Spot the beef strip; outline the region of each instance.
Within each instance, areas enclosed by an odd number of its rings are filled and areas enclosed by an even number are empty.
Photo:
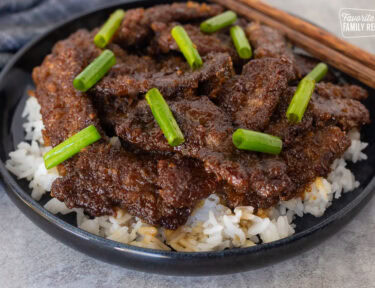
[[[100,126],[98,117],[89,97],[85,94],[74,89],[72,83],[74,78],[88,63],[87,57],[91,58],[101,52],[90,43],[91,36],[87,31],[81,30],[74,34],[67,40],[58,42],[51,55],[47,56],[42,65],[33,71],[33,78],[37,86],[36,96],[41,106],[41,112],[45,126],[44,135],[47,144],[55,146],[73,134],[90,125],[95,125],[102,135],[102,139],[86,148],[59,166],[59,172],[64,176],[55,181],[52,186],[51,194],[58,199],[65,202],[69,208],[82,207],[89,214],[95,216],[112,214],[115,206],[125,207],[129,212],[151,224],[163,226],[167,228],[174,229],[185,222],[192,209],[199,200],[214,192],[216,184],[212,177],[206,175],[201,164],[191,159],[164,159],[144,156],[136,156],[119,147],[110,145]],[[184,177],[191,180],[195,175],[200,175],[192,185],[184,184]],[[183,167],[183,175],[178,169],[171,169],[173,165]],[[186,195],[190,195],[190,202],[186,200]],[[178,183],[174,190],[169,189]]]
[[[133,55],[128,57],[122,62],[115,66],[111,72],[105,77],[93,88],[88,92],[101,97],[110,97],[114,96],[124,98],[124,97],[136,99],[138,95],[145,93],[150,89],[154,87],[158,88],[165,98],[177,97],[178,96],[187,98],[195,93],[199,86],[200,92],[215,98],[220,88],[233,74],[233,67],[231,59],[229,55],[225,53],[219,53],[215,54],[211,53],[203,58],[205,65],[198,70],[192,71],[186,62],[180,57],[174,56],[170,56],[166,58],[152,59],[148,56],[137,56]],[[141,67],[144,69],[134,69],[130,68],[134,62],[139,62],[134,67]]]
[[[321,61],[312,57],[306,55],[295,53],[294,54],[294,62],[298,77],[302,78],[308,74],[315,66],[321,62]],[[334,75],[330,69],[329,69],[322,81],[329,82],[336,82],[337,80],[336,76]]]
[[[332,123],[338,125],[345,130],[349,130],[353,128],[357,128],[370,122],[370,118],[369,113],[365,106],[358,101],[352,99],[342,98],[329,98],[321,97],[317,94],[313,94],[309,104],[311,110],[315,121],[317,126],[324,126],[328,123]]]
[[[294,143],[295,139],[298,135],[303,135],[307,131],[312,128],[313,122],[313,117],[312,113],[309,108],[305,112],[301,122],[293,124],[288,121],[286,117],[286,112],[294,94],[296,88],[288,87],[281,96],[279,103],[275,111],[270,120],[270,123],[264,132],[281,138],[283,142],[283,149],[289,146]]]
[[[288,149],[283,149],[281,156],[285,161],[288,167],[288,174],[300,190],[303,190],[307,183],[313,182],[317,176],[326,177],[331,170],[330,169],[332,162],[336,159],[342,156],[346,149],[348,149],[351,143],[350,138],[340,128],[333,126],[328,126],[316,131],[310,131],[305,135],[296,138],[294,144]]]
[[[145,100],[139,101],[137,105],[127,114],[127,117],[118,117],[114,123],[117,135],[130,143],[140,146],[143,150],[150,151],[156,150],[161,151],[176,151],[191,157],[197,157],[200,149],[204,148],[219,152],[232,151],[233,149],[232,144],[229,138],[233,130],[230,120],[223,112],[206,97],[203,96],[194,100],[187,100],[183,99],[176,101],[169,101],[168,103],[186,139],[185,143],[177,147],[173,147],[169,145],[155,120],[147,103]]]
[[[246,34],[254,50],[254,58],[284,58],[289,60],[293,66],[297,78],[302,78],[303,69],[301,71],[300,60],[298,63],[293,52],[290,44],[286,40],[284,36],[278,31],[270,27],[255,22],[251,22],[246,28]]]
[[[356,86],[341,86],[325,83],[320,83],[316,86],[326,89],[318,89],[312,96],[307,109],[301,122],[296,124],[292,124],[288,122],[285,115],[290,102],[296,89],[295,87],[288,87],[280,98],[282,98],[265,132],[280,137],[283,141],[284,148],[295,141],[295,137],[304,133],[313,127],[325,127],[328,125],[336,125],[345,130],[349,130],[353,128],[358,128],[365,124],[369,123],[370,120],[368,111],[364,105],[358,101],[353,99],[358,98],[358,93],[362,91],[360,87]],[[320,94],[321,90],[324,93]]]
[[[158,161],[158,178],[156,181],[157,185],[161,187],[159,193],[164,200],[170,205],[177,208],[192,207],[192,203],[196,203],[200,200],[205,198],[218,189],[218,183],[213,175],[207,175],[203,170],[202,163],[185,158],[177,157],[177,159],[165,159]]]
[[[334,123],[336,125],[340,126],[342,129],[347,130],[354,128],[358,128],[370,122],[369,112],[363,104],[357,100],[362,100],[367,98],[367,92],[359,86],[351,85],[338,86],[331,83],[317,83],[315,92],[312,96],[309,106],[309,110],[311,110],[317,126],[323,126]]]
[[[281,58],[283,57],[288,59],[292,62],[294,62],[294,56],[291,49],[288,45],[284,36],[278,31],[272,28],[260,24],[255,22],[251,22],[246,28],[246,33],[254,50],[254,58],[264,58],[268,57],[273,58]]]
[[[99,121],[97,117],[96,112],[88,97],[75,89],[72,84],[74,77],[80,73],[83,67],[89,64],[90,59],[94,58],[100,54],[100,50],[93,45],[88,45],[92,35],[84,30],[79,30],[71,36],[71,40],[67,40],[58,42],[53,49],[52,54],[48,55],[41,66],[34,69],[33,74],[33,79],[36,85],[36,96],[41,106],[41,111],[45,128],[44,133],[45,144],[55,146],[74,134],[91,124],[98,127]],[[68,117],[71,115],[81,115],[80,121],[77,121],[77,117]],[[64,97],[65,94],[71,97]],[[80,46],[80,50],[75,48]],[[68,83],[63,86],[62,83]]]
[[[341,85],[336,85],[332,83],[317,83],[315,88],[315,92],[320,96],[326,98],[345,98],[349,99],[360,100],[359,101],[367,99],[368,95],[368,92],[364,89],[359,86],[355,85],[347,85],[349,84]]]
[[[138,46],[145,44],[151,37],[153,32],[151,28],[154,22],[163,23],[180,22],[182,23],[190,21],[200,21],[218,14],[222,12],[223,8],[217,5],[200,4],[192,2],[185,3],[174,3],[170,5],[160,5],[145,9],[143,8],[128,10],[120,27],[114,38],[114,42],[119,44],[123,47]]]
[[[276,106],[279,101],[279,97],[287,87],[289,81],[294,78],[293,69],[289,61],[284,58],[277,59],[275,58],[264,58],[251,61],[243,67],[242,75],[235,76],[224,84],[223,88],[220,93],[218,103],[231,117],[236,126],[253,130],[261,130],[265,129]]]
[[[170,229],[174,229],[185,223],[193,208],[199,200],[205,198],[216,190],[216,183],[213,177],[207,177],[203,170],[198,162],[187,159],[174,160],[170,159],[155,161],[149,157],[143,158],[126,152],[122,149],[104,143],[91,145],[85,152],[81,152],[74,166],[70,168],[66,176],[58,179],[53,183],[52,190],[53,196],[64,202],[69,208],[81,207],[92,216],[99,216],[113,213],[113,207],[124,207],[131,214],[139,217],[148,223]],[[186,182],[194,178],[194,182]]]
[[[249,183],[248,190],[243,192],[233,185],[224,185],[219,192],[228,207],[233,208],[240,206],[253,206],[251,207],[266,209],[276,204],[283,199],[289,199],[295,195],[295,185],[287,174],[287,166],[279,157],[264,157],[252,153],[242,152],[235,158],[238,165],[248,173],[247,175]],[[218,166],[213,169],[218,169],[221,167]]]
[[[310,104],[304,115],[300,123],[293,124],[289,123],[285,115],[296,88],[290,87],[283,93],[282,98],[265,132],[280,137],[283,141],[283,149],[280,156],[285,162],[287,166],[287,173],[296,187],[294,193],[286,196],[283,200],[287,200],[298,192],[303,192],[307,184],[313,181],[317,176],[326,177],[330,171],[331,164],[335,159],[340,157],[350,145],[351,142],[348,136],[340,128],[333,126],[334,122],[326,122],[319,127],[315,128],[316,115],[312,105]],[[348,113],[355,113],[355,110]]]

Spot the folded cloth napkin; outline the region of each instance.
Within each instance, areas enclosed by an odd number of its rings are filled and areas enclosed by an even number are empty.
[[[113,0],[0,0],[0,70],[17,50],[21,48],[26,43],[35,37],[39,35],[58,23],[82,12],[112,3],[125,1]]]

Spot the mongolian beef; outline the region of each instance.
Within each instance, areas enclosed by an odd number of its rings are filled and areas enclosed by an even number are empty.
[[[302,194],[317,177],[327,177],[335,159],[341,158],[351,143],[348,132],[369,122],[369,112],[360,101],[366,99],[368,93],[356,85],[335,85],[335,76],[330,73],[316,85],[302,120],[296,123],[287,120],[286,114],[299,82],[318,62],[310,57],[295,54],[283,35],[268,27],[239,18],[235,24],[243,29],[253,51],[252,59],[241,59],[232,40],[229,26],[209,34],[201,31],[200,23],[225,11],[221,6],[188,2],[128,10],[106,49],[113,52],[117,63],[98,82],[84,93],[73,86],[73,80],[103,52],[95,45],[94,38],[99,29],[78,31],[65,40],[58,42],[40,66],[33,70],[33,79],[36,85],[35,96],[40,105],[44,125],[43,136],[45,145],[54,147],[88,126],[94,125],[102,138],[57,166],[60,176],[52,184],[51,195],[66,204],[67,208],[83,208],[86,214],[92,216],[113,215],[119,206],[149,224],[173,230],[184,224],[198,204],[212,194],[218,195],[222,204],[233,209],[240,206],[252,206],[257,211],[264,211],[283,200],[288,200]],[[184,137],[184,142],[176,146],[170,146],[144,95],[152,88],[157,88],[164,98]],[[233,143],[233,134],[238,128],[260,132],[281,138],[283,148],[278,155],[238,149]],[[190,67],[171,33],[175,26],[183,27],[204,63],[194,70]],[[118,136],[122,145],[114,145],[109,138]]]

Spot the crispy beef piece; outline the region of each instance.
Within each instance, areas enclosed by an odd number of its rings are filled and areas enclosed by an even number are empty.
[[[301,78],[302,78],[308,74],[315,66],[321,62],[321,61],[315,58],[305,55],[295,53],[294,56],[294,60],[295,68],[300,79]],[[323,79],[322,81],[329,82],[334,82],[337,80],[335,75],[329,70],[328,71],[326,75]]]
[[[315,180],[317,176],[326,177],[330,171],[330,167],[334,160],[340,157],[350,145],[351,142],[348,136],[340,128],[333,126],[329,126],[317,131],[309,131],[306,135],[296,138],[292,148],[282,150],[281,156],[285,161],[288,167],[288,174],[293,180],[297,187],[304,188],[309,183]]]
[[[89,98],[84,94],[76,90],[72,84],[74,77],[80,73],[83,67],[89,64],[90,59],[94,58],[100,54],[100,49],[96,48],[95,45],[89,45],[92,35],[85,30],[79,30],[71,36],[69,40],[61,41],[57,43],[53,49],[52,54],[48,55],[43,62],[42,66],[36,67],[33,72],[33,79],[36,85],[36,97],[41,106],[41,112],[45,129],[44,137],[47,145],[55,146],[74,134],[91,124],[98,127],[99,122],[94,108]],[[71,117],[74,115],[80,115],[80,121],[77,121],[77,117]]]
[[[370,123],[370,118],[369,113],[365,106],[358,101],[352,99],[342,98],[325,98],[320,96],[316,94],[313,94],[310,101],[309,105],[309,109],[312,111],[315,122],[317,126],[324,126],[328,124],[335,124],[339,126],[345,130],[349,130],[353,128],[358,128],[366,124]]]
[[[198,161],[190,159],[177,157],[179,159],[165,159],[158,161],[158,178],[156,182],[160,188],[159,193],[166,203],[177,208],[191,207],[191,203],[196,203],[200,200],[205,198],[217,190],[218,183],[213,175],[208,175],[204,172],[202,163]]]
[[[284,36],[278,31],[270,27],[253,22],[246,26],[246,33],[249,40],[251,44],[254,49],[254,58],[284,58],[289,60],[292,65],[297,78],[302,78],[303,71],[296,61],[294,53],[292,51],[291,46],[286,40]]]
[[[119,118],[116,124],[116,132],[118,136],[131,143],[139,146],[146,151],[151,151],[155,150],[162,151],[177,151],[182,153],[186,156],[197,157],[199,150],[204,148],[219,152],[226,151],[232,152],[233,146],[229,138],[233,130],[230,120],[223,112],[206,97],[203,96],[194,100],[187,100],[169,101],[168,103],[185,137],[185,143],[177,147],[171,147],[166,140],[160,128],[156,122],[146,101],[145,100],[139,101],[135,108],[131,110],[126,117]]]
[[[200,31],[200,27],[196,25],[186,24],[183,27],[196,47],[200,55],[203,56],[212,52],[219,53],[228,53],[232,58],[233,62],[239,62],[240,60],[228,32],[219,32],[212,34],[206,34]],[[157,22],[152,25],[152,28],[155,33],[155,37],[149,48],[150,53],[156,54],[163,53],[168,53],[171,51],[180,51],[176,43],[171,34],[171,29],[180,23],[165,23]]]
[[[325,87],[329,87],[330,91],[324,88],[322,96],[315,93],[312,96],[307,109],[301,122],[296,124],[289,123],[286,118],[286,111],[293,96],[296,89],[295,87],[290,87],[283,92],[282,98],[274,114],[271,118],[271,121],[265,132],[282,138],[284,147],[295,141],[295,137],[304,133],[313,127],[324,127],[328,125],[336,125],[345,130],[349,130],[353,128],[358,128],[365,124],[369,123],[370,120],[368,111],[364,105],[358,101],[349,98],[355,98],[358,91],[362,91],[360,87],[353,85],[345,92],[345,86],[341,86],[325,83],[320,83],[316,86]],[[354,94],[348,94],[351,89]],[[347,93],[344,97],[342,93]],[[318,89],[318,92],[322,90]]]
[[[284,147],[282,152],[279,157],[275,156],[260,156],[262,160],[257,162],[249,161],[249,165],[252,169],[251,178],[251,189],[258,193],[240,193],[232,186],[225,186],[222,191],[223,198],[225,199],[227,205],[232,208],[243,205],[251,205],[258,208],[267,208],[276,204],[281,200],[288,200],[294,197],[299,193],[304,191],[307,185],[314,181],[318,177],[326,177],[331,170],[331,166],[334,160],[341,157],[345,151],[349,147],[351,142],[348,136],[340,128],[333,126],[329,126],[324,128],[316,130],[309,130],[307,133],[297,136],[294,142],[288,147]]]
[[[254,50],[254,58],[279,58],[283,57],[289,59],[294,64],[294,56],[291,49],[288,45],[284,36],[278,31],[272,28],[260,24],[255,22],[251,22],[246,28],[246,33]]]
[[[74,164],[68,170],[66,176],[58,179],[53,183],[52,190],[53,196],[64,202],[69,208],[78,207],[84,208],[86,212],[93,216],[107,215],[113,214],[113,207],[124,207],[133,215],[140,217],[149,223],[157,225],[164,223],[169,227],[177,227],[180,213],[188,215],[190,210],[186,208],[177,209],[168,205],[160,198],[156,192],[158,188],[155,184],[158,177],[155,162],[151,160],[142,160],[126,152],[121,148],[117,148],[108,144],[103,142],[92,145],[78,155]],[[181,219],[184,222],[187,218]]]
[[[148,223],[163,226],[169,229],[175,229],[186,221],[191,212],[191,208],[201,199],[206,197],[216,189],[216,182],[205,174],[203,169],[196,162],[186,159],[182,159],[178,161],[168,160],[159,160],[157,165],[153,159],[146,158],[142,160],[136,156],[126,152],[121,148],[117,148],[104,143],[100,145],[91,145],[85,152],[81,153],[75,164],[75,169],[70,169],[65,177],[57,179],[53,184],[52,191],[54,196],[65,203],[70,208],[81,207],[92,216],[98,216],[112,214],[113,207],[124,207],[130,213],[141,218]],[[194,178],[195,182],[188,185],[187,181]],[[181,170],[175,168],[181,166]]]
[[[117,43],[123,47],[128,47],[137,45],[139,46],[145,43],[147,39],[151,34],[151,31],[145,11],[142,7],[137,9],[131,9],[127,11],[125,16],[119,28],[113,38],[113,42]]]
[[[68,207],[83,207],[88,214],[95,216],[112,214],[115,207],[122,207],[127,209],[131,214],[139,217],[151,224],[163,226],[170,229],[174,229],[183,224],[200,197],[207,197],[209,193],[215,193],[214,182],[208,177],[200,165],[189,163],[194,160],[168,160],[170,165],[180,165],[191,169],[184,168],[185,177],[192,179],[193,175],[201,175],[202,180],[197,182],[192,190],[182,183],[174,190],[175,194],[167,190],[182,176],[179,172],[157,163],[164,159],[145,156],[136,156],[118,147],[110,145],[107,137],[101,129],[97,115],[89,97],[85,94],[74,89],[72,83],[74,78],[89,62],[88,58],[93,59],[101,50],[96,49],[90,40],[92,35],[85,31],[81,30],[66,40],[59,42],[55,47],[52,54],[46,57],[42,65],[34,70],[33,78],[37,86],[36,96],[41,106],[41,111],[46,129],[44,135],[47,143],[55,146],[73,134],[91,124],[95,125],[103,135],[101,140],[85,148],[78,154],[59,165],[59,170],[63,177],[56,180],[52,185],[51,194],[60,200],[65,202]],[[157,182],[159,178],[163,179],[163,187],[158,186]],[[190,193],[191,201],[187,202],[185,196]],[[158,194],[161,187],[167,192]]]
[[[125,60],[114,67],[112,71],[97,84],[94,88],[90,89],[89,93],[95,95],[94,97],[110,97],[114,96],[124,98],[131,98],[136,99],[138,95],[142,95],[150,89],[155,87],[159,89],[165,98],[179,97],[186,98],[192,97],[199,87],[200,93],[206,94],[213,98],[215,98],[220,88],[233,74],[233,67],[231,59],[229,55],[225,53],[212,54],[203,57],[205,65],[198,70],[192,71],[184,59],[180,57],[172,56],[158,60],[154,60],[147,56],[129,56],[129,61]],[[138,61],[141,68],[133,70],[130,68],[133,63]]]
[[[249,173],[250,189],[244,193],[240,193],[236,187],[229,185],[224,185],[220,193],[225,202],[228,207],[233,208],[240,206],[245,206],[249,205],[257,208],[261,208],[265,209],[277,204],[280,200],[289,199],[295,195],[295,186],[287,174],[287,167],[283,161],[277,158],[271,159],[265,159],[261,160],[258,155],[250,164],[243,162],[249,157],[243,152],[241,163],[246,166]]]
[[[123,47],[138,46],[146,43],[151,37],[153,32],[151,28],[154,22],[164,23],[177,22],[199,21],[216,15],[222,12],[223,8],[217,5],[200,4],[193,2],[189,2],[185,3],[174,3],[170,5],[159,5],[146,9],[141,8],[128,10],[118,31],[114,37],[114,42],[119,44]]]
[[[283,94],[276,110],[271,119],[270,123],[265,132],[279,137],[283,140],[283,146],[284,148],[295,142],[296,135],[303,135],[314,127],[325,127],[328,125],[337,125],[346,130],[360,127],[365,124],[369,123],[369,113],[365,106],[357,101],[350,98],[359,98],[357,94],[363,90],[360,87],[353,85],[347,87],[334,85],[330,83],[320,83],[316,85],[321,88],[317,92],[323,91],[325,93],[319,94],[313,94],[308,107],[301,122],[295,124],[289,123],[285,116],[287,109],[296,89],[295,87],[289,87]],[[351,95],[349,91],[353,92]]]
[[[219,105],[231,116],[236,126],[253,130],[262,130],[266,128],[270,120],[271,116],[279,101],[280,96],[287,87],[289,81],[294,78],[293,68],[287,59],[264,58],[251,61],[243,67],[242,75],[235,76],[224,84],[218,100]]]
[[[302,77],[306,76],[320,61],[319,60],[308,56],[296,54],[294,54],[295,64],[297,70],[299,75]]]
[[[367,92],[359,86],[351,85],[338,86],[331,83],[317,83],[315,92],[312,96],[309,106],[309,110],[311,110],[314,117],[315,123],[318,126],[324,126],[328,124],[332,124],[340,126],[343,130],[349,130],[353,128],[358,128],[370,122],[369,112],[364,105],[356,100],[362,100],[367,98]]]
[[[291,101],[295,91],[295,87],[288,87],[281,96],[279,103],[274,113],[271,118],[270,123],[266,129],[265,128],[265,133],[280,137],[283,142],[283,149],[287,147],[295,142],[295,138],[299,135],[303,135],[307,131],[312,128],[313,121],[313,117],[312,112],[308,109],[306,110],[301,122],[293,124],[288,121],[286,117],[286,112]]]
[[[229,55],[225,53],[211,53],[202,58],[205,64],[199,69],[192,71],[187,65],[185,60],[181,60],[177,61],[178,65],[176,68],[176,61],[171,61],[168,67],[173,67],[173,73],[169,75],[167,73],[163,73],[160,75],[156,75],[151,81],[151,87],[157,87],[166,98],[177,96],[184,98],[188,98],[197,93],[199,88],[199,94],[205,94],[212,98],[215,98],[222,85],[233,75],[233,64]]]
[[[265,155],[251,155],[252,158],[255,158],[255,161],[249,161],[249,153],[241,152],[243,153],[239,153],[239,162],[246,167],[249,172],[250,178],[249,178],[251,190],[256,192],[256,194],[264,199],[283,199],[286,195],[290,195],[294,189],[294,185],[287,174],[287,167],[283,161],[277,157]],[[247,192],[247,198],[252,195]],[[266,204],[269,200],[265,200]]]
[[[368,95],[368,92],[364,89],[359,86],[355,85],[336,85],[332,83],[317,83],[315,88],[315,92],[320,96],[326,98],[343,98],[350,99],[359,100],[359,101],[367,99]]]

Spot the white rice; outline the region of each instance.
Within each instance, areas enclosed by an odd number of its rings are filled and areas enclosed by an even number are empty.
[[[310,186],[306,191],[303,198],[295,198],[288,201],[281,201],[278,206],[264,211],[260,211],[255,216],[253,206],[237,207],[233,211],[219,203],[218,195],[212,195],[202,202],[190,217],[185,225],[174,231],[153,227],[130,215],[124,210],[117,209],[116,217],[110,216],[97,217],[92,220],[84,214],[82,209],[68,209],[64,203],[54,198],[49,201],[44,207],[52,213],[68,214],[72,212],[76,213],[78,227],[91,233],[116,241],[137,246],[154,249],[184,251],[213,251],[236,247],[248,247],[261,242],[265,243],[275,241],[292,235],[295,231],[293,221],[296,216],[301,217],[305,214],[311,214],[317,217],[322,216],[333,200],[339,198],[344,193],[351,191],[360,185],[350,170],[346,168],[346,161],[357,162],[368,158],[362,151],[368,144],[360,141],[360,133],[352,130],[349,134],[352,141],[351,145],[342,158],[334,161],[331,172],[326,179],[319,177]],[[56,169],[46,170],[42,157],[51,147],[43,147],[42,130],[44,128],[40,112],[40,106],[33,96],[27,100],[23,115],[28,120],[23,126],[26,132],[25,141],[19,144],[16,151],[10,153],[6,168],[19,178],[24,178],[31,182],[29,186],[32,190],[32,197],[38,201],[50,189],[53,181],[59,176]],[[115,137],[111,139],[111,145],[120,145],[119,139]]]

